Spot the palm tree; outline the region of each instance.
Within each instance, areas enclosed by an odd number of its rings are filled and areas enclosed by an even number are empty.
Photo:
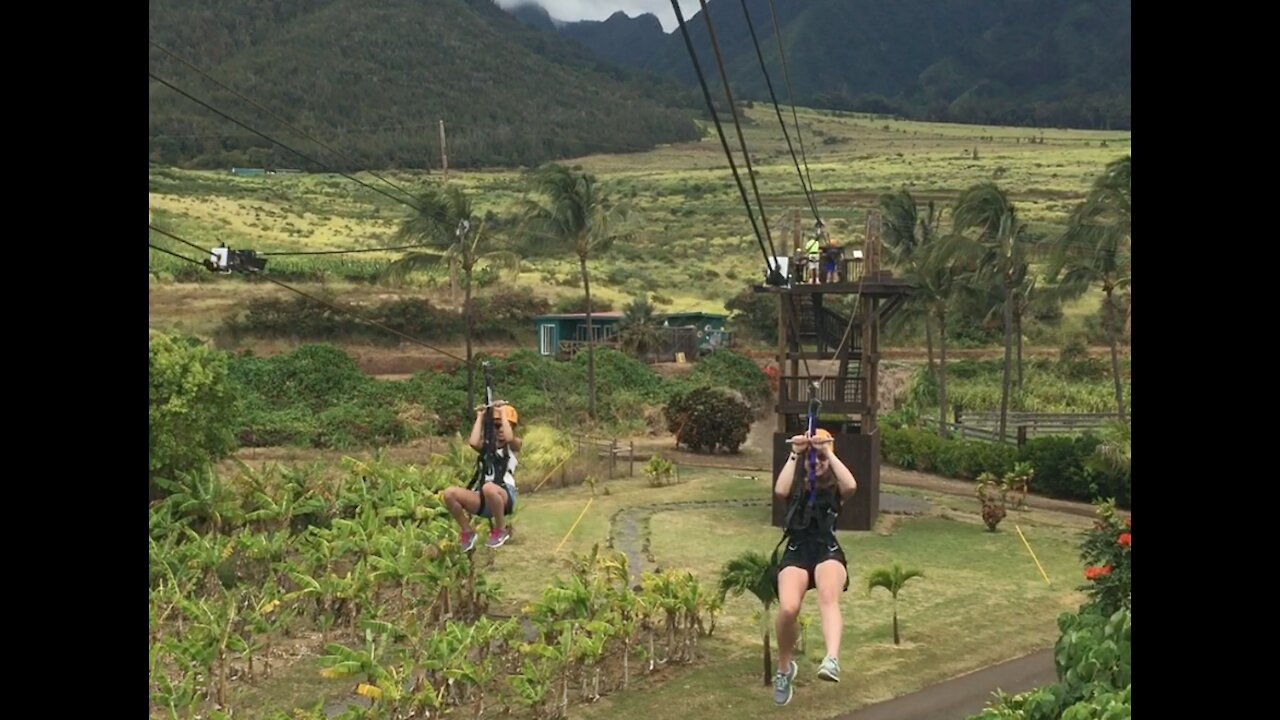
[[[596,415],[596,394],[594,366],[594,341],[588,261],[593,254],[605,251],[616,240],[625,238],[628,234],[616,231],[615,224],[625,219],[625,206],[615,204],[593,175],[583,172],[575,172],[561,165],[551,163],[533,174],[534,187],[542,197],[526,204],[526,227],[534,237],[572,248],[579,261],[586,301],[586,325],[588,348],[588,413],[593,420]]]
[[[1118,290],[1131,290],[1131,156],[1127,155],[1108,164],[1103,174],[1098,177],[1084,200],[1073,212],[1068,221],[1068,228],[1058,240],[1049,271],[1050,276],[1056,279],[1061,275],[1063,287],[1079,295],[1096,283],[1104,292],[1104,304],[1118,417],[1125,422],[1123,387],[1119,371],[1118,342],[1122,323],[1119,315],[1118,298],[1113,294]]]
[[[996,293],[1002,310],[1004,323],[1004,359],[999,430],[1001,440],[1005,439],[1011,380],[1015,299],[1023,286],[1033,281],[1029,264],[1030,245],[1033,241],[1024,224],[1019,221],[1015,207],[1004,192],[993,183],[988,182],[969,187],[957,200],[953,216],[954,235],[950,242],[957,243],[960,257],[966,257],[977,266],[972,276],[980,288],[985,286]]]
[[[947,313],[955,287],[956,272],[953,256],[958,244],[944,241],[937,233],[941,214],[930,201],[926,216],[920,217],[913,197],[904,189],[897,193],[882,195],[880,201],[884,220],[883,239],[893,259],[904,268],[904,279],[913,286],[912,297],[908,302],[917,307],[924,317],[930,371],[934,372],[933,339],[933,320],[937,320],[939,357],[936,375],[939,389],[939,434],[945,437],[948,433],[945,425],[948,406],[946,384],[946,329]]]
[[[663,333],[661,325],[655,317],[654,307],[647,298],[639,297],[630,302],[624,309],[624,315],[618,325],[619,339],[623,350],[637,356],[650,358],[656,353],[662,342]]]
[[[770,559],[758,552],[748,550],[729,561],[722,568],[719,586],[721,602],[729,594],[736,596],[748,591],[763,604],[762,623],[764,653],[763,658],[763,680],[765,685],[769,685],[772,678],[772,666],[769,621],[769,610],[777,598],[772,572],[773,568]]]
[[[485,240],[483,222],[472,232],[473,210],[470,200],[459,186],[454,185],[442,190],[430,190],[418,196],[416,212],[405,219],[395,236],[397,242],[421,243],[426,249],[409,253],[386,268],[383,274],[390,279],[401,279],[416,271],[447,264],[452,278],[459,267],[463,273],[464,295],[463,311],[467,377],[468,409],[475,404],[472,352],[474,321],[472,306],[472,273],[478,262],[484,259],[519,272],[519,256],[507,251],[480,252],[481,240]]]
[[[868,594],[877,587],[886,589],[891,593],[893,601],[893,636],[895,645],[900,645],[899,623],[898,619],[897,602],[898,594],[905,584],[911,579],[924,576],[922,571],[915,569],[904,570],[896,559],[890,568],[883,567],[873,570],[868,576],[867,582]]]
[[[948,308],[954,295],[956,272],[952,256],[954,244],[934,243],[918,253],[916,267],[905,275],[905,279],[914,286],[913,292],[927,308],[926,322],[931,317],[937,322],[938,332],[939,360],[937,377],[939,392],[939,433],[945,437],[948,433],[945,426],[948,407],[946,376],[946,333]]]
[[[908,277],[919,273],[924,255],[935,243],[940,215],[931,200],[928,204],[926,216],[920,217],[915,200],[908,190],[902,189],[894,193],[882,194],[879,200],[883,221],[882,232],[883,245],[893,261]],[[899,315],[904,319],[916,315],[922,316],[925,324],[928,364],[930,372],[934,372],[933,331],[929,310],[930,300],[919,293],[913,293],[903,308],[906,312]]]

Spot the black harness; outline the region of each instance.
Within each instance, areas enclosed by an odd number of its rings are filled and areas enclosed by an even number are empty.
[[[483,485],[488,482],[503,482],[508,470],[511,449],[507,446],[499,450],[496,445],[497,439],[491,411],[493,406],[492,373],[491,363],[483,362],[486,398],[485,417],[482,425],[483,433],[483,447],[477,458],[476,467],[467,488],[478,492],[480,496],[479,512],[483,512],[485,507],[485,497],[483,491]]]
[[[810,542],[819,541],[836,546],[834,531],[841,508],[841,499],[837,486],[818,491],[815,474],[816,452],[811,446],[806,456],[807,476],[807,485],[793,482],[783,523],[784,532],[771,557],[771,566],[774,578],[775,592],[777,586],[778,552],[788,540],[793,538]],[[811,438],[816,432],[817,417],[821,404],[816,395],[817,387],[814,383],[810,388],[810,397],[808,413],[808,431]]]

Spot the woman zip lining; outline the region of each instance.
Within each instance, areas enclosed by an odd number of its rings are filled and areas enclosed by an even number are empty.
[[[475,545],[476,533],[469,520],[469,515],[492,519],[491,528],[486,544],[490,548],[501,547],[511,536],[506,524],[507,518],[514,512],[517,496],[514,471],[518,463],[517,454],[522,450],[522,439],[515,436],[514,427],[519,421],[515,407],[505,401],[493,399],[491,363],[484,362],[486,403],[475,408],[476,418],[467,444],[478,452],[476,468],[467,487],[456,486],[447,488],[443,496],[444,502],[461,527],[459,540],[464,552],[470,552]]]
[[[773,555],[773,563],[778,569],[776,589],[779,605],[775,628],[778,640],[779,658],[774,684],[774,702],[785,706],[791,699],[798,666],[793,659],[794,645],[798,635],[797,619],[804,596],[809,589],[816,589],[826,652],[817,672],[818,678],[839,683],[839,650],[843,624],[839,606],[839,594],[848,589],[847,561],[834,533],[842,502],[857,491],[857,483],[851,471],[835,454],[832,434],[816,426],[820,403],[816,397],[817,386],[811,384],[807,432],[790,438],[792,450],[777,478],[774,491],[779,497],[790,499],[784,522],[784,535]],[[786,546],[781,562],[777,562],[777,551],[785,542]],[[798,467],[797,462],[801,453],[805,453],[804,466]]]

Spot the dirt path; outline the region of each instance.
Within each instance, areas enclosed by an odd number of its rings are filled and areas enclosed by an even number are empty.
[[[642,572],[654,569],[655,561],[651,549],[650,518],[657,513],[673,511],[730,507],[766,507],[770,502],[766,499],[737,500],[725,499],[661,503],[619,509],[611,518],[608,547],[620,551],[627,557],[629,570],[633,579],[638,582]]]

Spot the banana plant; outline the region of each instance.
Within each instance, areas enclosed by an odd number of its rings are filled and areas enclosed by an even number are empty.
[[[583,688],[583,697],[598,700],[600,696],[600,662],[604,655],[606,645],[616,632],[615,626],[600,620],[593,620],[583,626],[584,633],[579,634],[573,647],[573,659],[582,664],[584,671],[589,669],[592,673],[592,691],[589,695],[586,691],[587,680],[585,671],[581,679]]]
[[[391,623],[375,620],[365,620],[362,624],[364,632],[365,647],[359,650],[347,647],[339,643],[328,643],[324,646],[327,653],[319,659],[323,667],[321,675],[327,678],[339,678],[357,676],[363,677],[366,682],[374,683],[389,677],[389,673],[382,663],[383,656],[400,633]]]
[[[516,691],[518,700],[532,711],[534,719],[548,718],[547,701],[555,679],[557,660],[553,655],[549,655],[539,648],[523,645],[520,650],[524,656],[521,663],[521,673],[508,676],[508,680],[512,688]]]
[[[189,661],[189,653],[181,641],[171,638],[152,643],[149,650],[149,675],[151,700],[166,712],[166,717],[170,720],[195,718],[205,694],[196,682],[201,669],[198,663]]]

